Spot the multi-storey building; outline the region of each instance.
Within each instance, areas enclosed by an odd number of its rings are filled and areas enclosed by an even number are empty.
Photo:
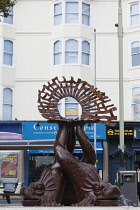
[[[56,1],[44,0],[40,1],[20,0],[11,11],[11,16],[7,18],[1,18],[0,28],[1,58],[0,56],[1,79],[1,95],[0,116],[1,120],[13,120],[16,118],[19,120],[37,120],[42,119],[37,109],[37,96],[38,90],[55,76],[70,78],[72,75],[75,79],[80,78],[87,81],[91,84],[94,84],[94,65],[95,61],[94,56],[95,35],[94,30],[96,29],[96,75],[97,88],[102,91],[105,91],[119,111],[118,103],[119,99],[118,90],[119,79],[118,62],[118,46],[117,29],[114,24],[118,22],[118,1],[105,0],[99,1],[90,0],[86,1]],[[125,120],[139,120],[139,91],[140,42],[139,38],[140,28],[139,1],[135,2],[126,0],[122,1],[123,17],[123,25],[124,33],[123,46],[124,50],[123,54],[124,62],[124,94]]]
[[[68,80],[72,75],[75,79],[80,78],[94,85],[95,66],[96,68],[96,85],[99,90],[104,92],[111,98],[112,102],[117,108],[116,114],[119,121],[119,76],[118,53],[118,44],[117,29],[115,25],[118,21],[118,0],[61,0],[57,1],[49,0],[17,0],[16,5],[11,10],[11,15],[7,18],[1,18],[0,27],[0,97],[1,101],[0,106],[0,120],[21,120],[19,121],[29,120],[33,121],[44,120],[40,114],[37,107],[38,90],[45,84],[57,75],[61,79],[64,75]],[[124,92],[124,117],[125,121],[140,121],[140,26],[140,2],[131,0],[122,0],[123,26],[123,58]],[[64,107],[76,102],[70,99],[60,101],[60,112],[65,116]]]

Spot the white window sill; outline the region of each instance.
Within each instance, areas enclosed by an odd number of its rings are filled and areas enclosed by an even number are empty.
[[[128,30],[139,29],[140,28],[140,24],[138,25],[130,26],[129,25]]]
[[[80,64],[68,63],[64,63],[66,64],[61,64],[53,65],[54,67],[63,66],[77,66],[90,67],[88,68],[92,67],[90,65]]]
[[[5,65],[3,63],[2,67],[4,68],[15,69],[15,66]]]
[[[14,24],[6,23],[1,21],[0,24],[0,25],[13,27],[15,28],[17,26]]]
[[[64,26],[62,27],[67,26],[80,26],[87,27],[91,27],[91,25],[86,25],[78,23],[63,23],[65,24],[61,23],[63,24],[53,25],[55,27]]]
[[[131,71],[136,70],[140,70],[140,65],[138,66],[132,67],[128,70]]]

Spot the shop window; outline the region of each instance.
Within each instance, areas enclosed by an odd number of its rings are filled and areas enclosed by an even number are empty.
[[[9,40],[4,40],[4,45],[3,60],[3,64],[12,66],[13,64],[13,42]]]
[[[140,64],[140,41],[134,41],[136,42],[132,42],[131,47],[132,62],[132,67],[137,66],[139,66]]]
[[[45,166],[46,166],[52,163],[54,159],[54,154],[52,153],[33,153],[35,154],[30,154],[29,161],[29,178],[28,182],[30,185],[30,183],[38,181]]]
[[[8,88],[4,88],[3,91],[3,120],[12,120],[12,113],[13,99],[12,99],[13,97],[13,93],[12,89]]]
[[[139,2],[135,2],[137,3],[130,4],[130,12],[131,26],[139,25],[140,24],[140,20],[139,7]]]
[[[46,151],[43,152],[45,153],[35,153],[34,150],[30,150],[29,153],[29,172],[28,181],[28,185],[34,182],[37,182],[39,180],[43,170],[45,166],[50,165],[48,164],[53,164],[54,162],[55,157],[54,153],[50,153]],[[77,159],[81,159],[83,155],[82,153],[75,153],[77,154],[73,154]]]

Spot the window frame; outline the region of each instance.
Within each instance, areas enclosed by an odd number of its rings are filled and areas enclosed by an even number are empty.
[[[61,25],[63,21],[62,19],[63,17],[62,18],[63,14],[63,6],[62,2],[56,2],[53,7],[53,12],[54,10],[53,15],[53,19],[54,17],[53,22],[54,26]],[[57,4],[61,4],[62,6],[61,5],[62,10],[61,13],[55,14],[55,7]],[[59,24],[55,24],[55,19],[59,16],[61,16],[61,23]]]
[[[90,42],[86,40],[82,40],[82,45],[81,49],[82,47],[81,52],[81,64],[84,65],[89,66],[90,64]],[[89,44],[89,52],[83,50],[83,43],[85,42]],[[83,56],[86,55],[88,56],[88,64],[83,63]]]
[[[5,120],[12,120],[13,118],[13,89],[9,87],[4,87],[3,90],[3,100],[2,113],[2,119]],[[4,99],[4,90],[5,90],[8,89],[11,91],[11,101],[9,102],[5,102]],[[6,119],[4,115],[4,107],[5,105],[9,105],[7,106],[10,107],[10,119]]]
[[[57,40],[54,42],[53,49],[53,65],[58,65],[62,64],[62,41],[61,40]],[[61,56],[61,61],[57,64],[55,64],[55,60],[57,59],[55,59],[58,54]],[[61,46],[59,47],[61,48],[59,52],[59,50],[57,51],[55,51],[55,45],[56,43],[60,43]]]
[[[80,13],[79,6],[79,1],[73,2],[75,1],[67,1],[66,0],[65,5],[64,9],[65,7],[64,11],[65,9],[65,15],[64,13],[65,19],[65,24],[78,24],[79,22],[79,17]],[[77,2],[78,7],[78,11],[77,12],[73,11],[71,12],[67,11],[67,4],[71,4],[69,3],[73,4],[71,3],[76,4]],[[76,22],[74,22],[70,21],[72,22],[67,22],[67,19],[70,20],[70,18],[66,18],[71,15],[72,16],[77,16],[77,18],[72,18],[78,21]]]
[[[140,86],[135,86],[131,88],[131,99],[132,97],[131,104],[131,109],[132,107],[131,112],[131,116],[132,120],[140,120],[140,118],[136,119],[135,116],[137,116],[137,113],[134,113],[134,106],[139,104],[140,107],[140,101],[136,102],[134,100],[134,95],[137,95],[133,93],[133,90],[137,88],[138,90],[138,87],[140,91]],[[140,94],[136,94],[139,95],[140,97]],[[140,112],[139,111],[139,113],[140,113]]]
[[[65,40],[65,56],[64,63],[67,64],[78,64],[79,62],[79,58],[78,60],[79,56],[79,41],[76,39],[72,39],[74,38]],[[70,41],[72,40],[76,43],[77,41],[77,49],[75,50],[67,50],[66,47],[67,47],[66,44]],[[74,54],[78,56],[75,56],[77,60],[77,62],[71,62],[73,63],[69,62],[66,62],[66,58],[67,58],[66,54],[71,54],[72,57],[72,54],[74,58]]]
[[[90,22],[90,18],[91,20],[90,16],[91,8],[89,3],[82,1],[82,12],[81,10],[82,13],[81,17],[82,19],[81,21],[83,26],[84,25],[90,26],[91,25]],[[85,4],[89,5],[89,15],[88,15],[85,13],[84,15],[83,10],[83,4]],[[89,18],[89,24],[84,24],[83,22],[83,15],[89,17],[88,20]]]
[[[139,61],[139,65],[133,65],[133,56],[136,55],[140,55],[140,40],[134,40],[136,41],[132,41],[131,44],[131,66],[132,68],[136,68],[136,67],[140,66],[140,62]],[[139,43],[138,48],[139,48],[139,52],[134,53],[132,52],[133,50],[132,45],[137,42],[138,42]]]
[[[78,38],[79,39],[75,38],[71,37],[73,38],[65,39],[65,38],[54,40],[52,44],[53,44],[53,66],[66,65],[79,65],[89,67],[91,67],[91,41],[86,39]],[[62,45],[62,62],[58,64],[55,64],[55,57],[56,53],[54,51],[54,46],[57,41],[61,41]],[[69,40],[73,40],[77,41],[78,47],[77,51],[67,51],[66,48],[66,42]],[[66,60],[66,53],[68,52],[73,52],[71,53],[77,52],[77,62],[75,63],[69,63],[65,62]],[[82,44],[84,41],[88,43],[89,43],[89,53],[87,52],[82,51]],[[84,53],[88,55],[89,59],[89,64],[84,64],[82,61],[82,53]]]
[[[4,39],[3,42],[3,64],[4,66],[13,67],[14,65],[14,41],[10,39]],[[5,42],[8,41],[12,43],[12,52],[5,51],[4,47],[5,49]],[[4,54],[12,55],[11,56],[11,63],[12,61],[11,65],[4,63]]]
[[[14,6],[10,8],[12,8],[11,12],[9,9],[9,16],[7,18],[3,17],[3,22],[4,24],[13,25],[14,23]],[[12,19],[12,23],[8,23],[11,22],[7,20],[10,20],[10,16]],[[5,21],[6,19],[7,21],[8,22]]]
[[[91,14],[90,15],[89,13],[89,26],[88,24],[84,24],[82,20],[83,20],[82,15],[83,17],[83,10],[82,12],[83,4],[85,4],[89,5],[90,10],[90,14],[91,13],[91,4],[89,1],[79,0],[75,0],[77,1],[71,0],[72,1],[68,0],[64,1],[64,0],[59,1],[61,2],[57,1],[54,1],[53,6],[53,24],[54,26],[65,25],[63,24],[70,25],[81,25],[91,27],[91,19],[90,21],[91,17],[90,19]],[[66,14],[73,14],[71,13],[67,13],[66,10],[66,4],[69,3],[78,3],[78,12],[76,13],[72,13],[74,14],[78,14],[78,21],[73,23],[74,22],[71,22],[67,23],[66,20]],[[56,4],[59,4],[57,3],[62,3],[62,23],[58,24],[54,24],[55,22],[55,9],[54,9]]]
[[[140,25],[140,5],[140,1],[135,1],[137,2],[131,2],[129,6],[130,20],[130,25],[131,27],[135,27]],[[138,13],[133,15],[131,12],[131,9],[132,5],[136,5],[137,3],[139,8],[138,9],[139,12]],[[139,23],[137,24],[132,24],[132,19],[134,16],[138,16],[138,21]]]

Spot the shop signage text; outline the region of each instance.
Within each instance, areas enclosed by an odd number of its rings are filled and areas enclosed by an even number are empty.
[[[107,132],[107,136],[119,136],[120,134],[120,130],[118,128],[114,128],[112,129],[108,129]],[[124,129],[124,136],[133,136],[134,132],[133,133],[133,129]]]
[[[44,139],[48,140],[52,139],[56,139],[56,135],[58,130],[58,126],[57,124],[53,124],[45,122],[39,122],[32,121],[28,122],[23,122],[22,125],[22,138],[25,139]],[[97,123],[96,126],[96,138],[99,139],[106,139],[106,129],[104,125],[100,123]],[[94,139],[94,124],[86,124],[84,127],[85,132],[89,139]]]

